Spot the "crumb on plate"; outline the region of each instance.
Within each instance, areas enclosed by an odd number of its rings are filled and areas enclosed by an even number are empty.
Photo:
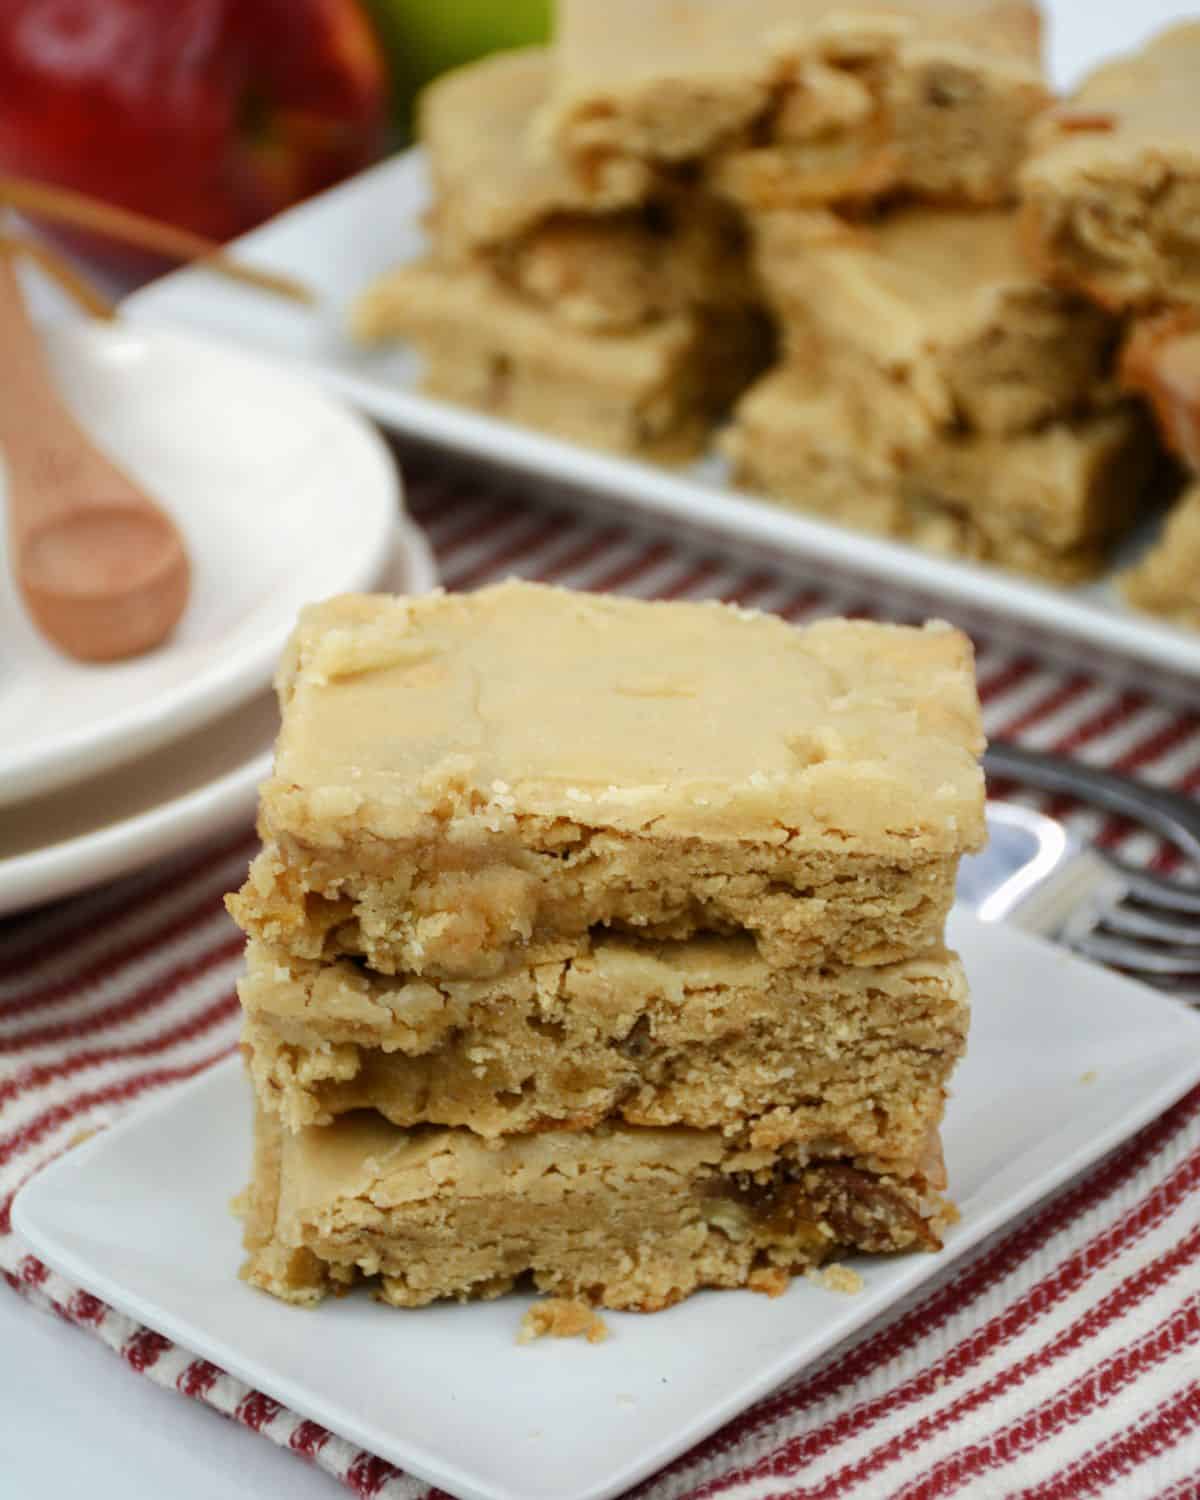
[[[848,1295],[856,1295],[863,1290],[864,1284],[862,1276],[856,1271],[849,1267],[834,1263],[821,1268],[808,1267],[804,1273],[807,1280],[827,1291],[836,1292]]]
[[[547,1298],[532,1305],[522,1319],[517,1338],[518,1344],[528,1344],[542,1337],[567,1338],[585,1336],[588,1342],[594,1344],[602,1342],[608,1337],[609,1331],[602,1318],[587,1304],[577,1299]]]
[[[781,1296],[787,1289],[791,1280],[790,1274],[781,1267],[764,1267],[751,1271],[746,1284],[753,1291],[774,1298]]]

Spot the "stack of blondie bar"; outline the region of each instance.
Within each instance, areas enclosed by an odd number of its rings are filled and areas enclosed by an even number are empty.
[[[1122,384],[1148,398],[1165,443],[1192,475],[1159,539],[1121,581],[1131,603],[1185,625],[1200,626],[1200,90],[1200,22],[1174,25],[1134,54],[1107,62],[1092,73],[1063,105],[1039,123],[1022,177],[1022,237],[1030,257],[1048,278],[1089,298],[1129,325],[1120,363]]]
[[[1186,356],[1177,335],[1195,336],[1193,67],[1200,27],[1181,27],[1133,59],[1103,69],[1056,110],[1040,61],[1040,15],[1030,0],[568,0],[558,0],[554,46],[496,55],[442,78],[425,93],[419,123],[434,186],[427,257],[383,276],[354,306],[354,331],[366,342],[406,339],[421,353],[432,393],[594,446],[669,462],[701,452],[733,407],[721,444],[738,484],[818,516],[1068,584],[1095,575],[1143,511],[1162,449],[1137,391],[1149,389],[1173,433],[1180,404],[1168,380],[1161,322],[1120,365],[1129,309],[1170,310],[1170,360]],[[1158,554],[1154,572],[1134,579],[1134,597],[1160,595]]]
[[[551,56],[540,48],[501,54],[444,77],[422,99],[420,129],[434,184],[427,257],[388,274],[357,301],[353,331],[366,344],[404,337],[425,355],[425,384],[432,393],[598,447],[670,462],[691,456],[705,445],[714,422],[765,362],[771,345],[766,320],[753,295],[744,229],[735,210],[713,194],[637,163],[601,164],[583,181],[531,140],[531,124],[545,104],[551,77]]]
[[[1048,100],[1038,69],[1038,15],[1030,5],[967,5],[915,12],[922,49],[953,14],[954,41],[938,67],[928,65],[914,88],[927,109],[922,125],[909,133],[909,170],[852,198],[838,181],[804,195],[761,194],[748,205],[759,278],[780,330],[784,360],[743,397],[724,443],[737,481],[815,514],[1062,582],[1076,581],[1101,571],[1113,543],[1137,516],[1158,455],[1152,429],[1138,402],[1120,397],[1114,371],[1119,322],[1077,292],[1049,284],[1023,252],[1016,202],[1028,138]]]
[[[843,1252],[935,1249],[947,1214],[939,1137],[947,1080],[964,1044],[968,1013],[963,975],[943,936],[959,856],[982,841],[981,731],[969,643],[954,630],[827,620],[800,631],[778,619],[722,605],[647,603],[511,583],[468,596],[342,598],[306,611],[279,675],[283,725],[261,808],[262,851],[230,908],[249,936],[244,1041],[259,1109],[254,1177],[246,1198],[249,1281],[288,1300],[307,1303],[365,1277],[394,1305],[497,1295],[528,1274],[539,1288],[611,1307],[657,1310],[706,1285],[782,1290],[790,1274]]]
[[[1138,515],[1159,454],[1150,421],[1138,401],[1120,396],[1114,376],[1118,321],[1077,294],[1047,285],[1020,255],[1016,211],[903,204],[856,223],[822,209],[764,214],[756,223],[758,268],[783,332],[786,359],[743,397],[724,443],[738,481],[816,513],[953,553],[989,560],[1055,581],[1073,582],[1101,571],[1111,546]]]
[[[773,339],[746,252],[753,219],[760,210],[912,191],[988,203],[1007,192],[1023,151],[1027,122],[1048,98],[1036,65],[1037,17],[1027,0],[856,0],[832,10],[819,0],[611,0],[558,0],[555,46],[497,55],[440,79],[424,94],[418,123],[433,182],[428,257],[383,276],[355,305],[352,329],[366,343],[406,338],[424,355],[426,388],[438,395],[603,448],[670,461],[703,449],[717,420],[766,362]]]

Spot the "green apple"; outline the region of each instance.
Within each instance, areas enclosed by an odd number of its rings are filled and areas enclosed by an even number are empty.
[[[410,124],[413,101],[422,86],[440,73],[491,52],[546,41],[550,35],[552,0],[367,0],[391,60],[398,122],[404,129]]]

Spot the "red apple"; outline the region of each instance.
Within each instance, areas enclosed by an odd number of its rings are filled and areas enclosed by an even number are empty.
[[[382,147],[388,110],[385,63],[377,38],[357,0],[3,0],[0,45],[0,176],[6,173],[69,187],[219,240],[227,239],[371,162]],[[108,245],[107,257],[129,265],[130,257]]]

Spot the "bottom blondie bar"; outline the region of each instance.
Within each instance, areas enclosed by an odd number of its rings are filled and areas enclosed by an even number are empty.
[[[1189,488],[1169,515],[1161,536],[1141,560],[1120,582],[1130,602],[1140,609],[1163,616],[1177,624],[1200,628],[1200,482]]]
[[[368,1111],[344,1116],[332,1124],[291,1134],[261,1111],[257,1119],[254,1179],[243,1201],[248,1259],[241,1274],[252,1284],[292,1303],[310,1304],[363,1278],[373,1281],[381,1301],[414,1307],[442,1298],[494,1298],[527,1274],[539,1289],[613,1308],[655,1312],[705,1286],[779,1289],[787,1275],[846,1251],[884,1252],[940,1249],[939,1227],[954,1216],[939,1194],[945,1179],[936,1136],[922,1163],[903,1173],[866,1160],[732,1149],[717,1131],[603,1126],[594,1131],[529,1133],[491,1145],[465,1129],[426,1127],[405,1130]]]
[[[926,548],[976,558],[1066,583],[1100,572],[1110,545],[1133,522],[1156,461],[1156,447],[1147,421],[1132,405],[1115,405],[1096,414],[1009,436],[948,437],[932,443],[905,464],[894,459],[865,426],[860,405],[844,387],[827,385],[800,367],[785,367],[764,377],[742,398],[724,442],[737,482],[803,510],[851,525],[912,541]]]
[[[679,313],[630,331],[597,333],[573,325],[507,287],[484,268],[444,268],[427,261],[401,266],[368,288],[354,308],[351,331],[364,344],[407,339],[425,359],[425,389],[433,395],[591,446],[669,462],[684,460],[702,449],[714,422],[764,364],[770,344],[765,324],[757,310],[743,306]]]

